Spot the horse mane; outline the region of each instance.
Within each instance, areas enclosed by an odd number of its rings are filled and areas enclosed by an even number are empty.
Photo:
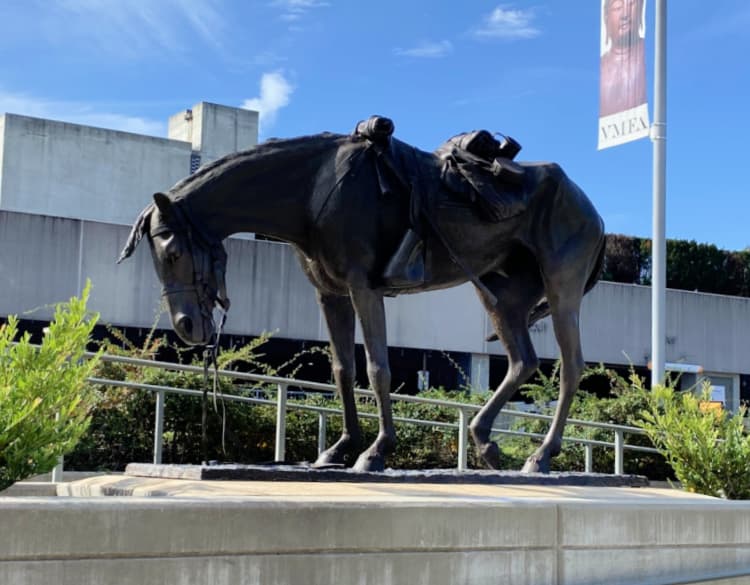
[[[289,138],[271,138],[251,148],[226,155],[201,167],[192,174],[176,183],[168,192],[175,195],[188,188],[195,187],[204,181],[209,180],[219,171],[224,171],[233,166],[246,163],[257,157],[261,157],[273,151],[281,149],[291,154],[313,148],[318,149],[321,143],[325,143],[342,138],[344,135],[326,132],[315,134]]]

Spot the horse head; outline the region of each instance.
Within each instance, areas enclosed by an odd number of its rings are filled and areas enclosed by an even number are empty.
[[[226,253],[220,241],[213,239],[191,221],[185,210],[162,193],[156,193],[154,197],[154,203],[146,207],[137,218],[127,242],[119,258],[118,263],[130,256],[143,237],[147,236],[155,269],[162,286],[162,295],[166,301],[174,331],[187,345],[204,345],[210,343],[217,329],[212,312],[217,305],[225,311],[229,308],[225,282]]]

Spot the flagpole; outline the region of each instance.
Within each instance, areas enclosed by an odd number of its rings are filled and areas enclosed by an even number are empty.
[[[666,190],[666,34],[667,0],[655,0],[655,55],[654,78],[654,115],[651,130],[651,138],[653,142],[653,187],[652,248],[652,360],[651,382],[652,386],[663,383],[665,374],[666,318],[665,312],[666,298],[666,249],[665,226]]]

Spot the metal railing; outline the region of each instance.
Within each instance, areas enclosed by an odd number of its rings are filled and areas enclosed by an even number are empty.
[[[735,571],[725,571],[718,569],[701,576],[696,576],[688,578],[679,578],[667,581],[661,583],[661,585],[727,585],[733,584],[738,585],[748,583],[744,578],[750,577],[750,572],[746,569],[742,569]]]
[[[326,434],[328,417],[343,415],[340,409],[288,401],[290,388],[331,393],[337,389],[334,385],[308,381],[225,370],[218,370],[219,376],[250,382],[257,385],[245,390],[276,388],[276,399],[228,394],[221,394],[224,401],[276,407],[276,420],[274,457],[276,461],[284,461],[286,453],[286,415],[289,410],[307,411],[318,414],[318,454],[326,449]],[[563,437],[564,441],[583,445],[585,450],[584,470],[590,474],[593,470],[593,447],[609,448],[614,450],[614,474],[624,474],[624,450],[652,453],[659,453],[655,448],[625,443],[625,435],[645,435],[644,431],[635,427],[599,422],[568,419],[568,425],[607,430],[613,433],[613,442],[575,437]],[[480,405],[400,394],[391,394],[391,400],[432,405],[456,410],[458,414],[458,423],[400,417],[394,417],[394,422],[454,430],[458,433],[457,469],[464,470],[468,467],[468,442],[470,414],[481,410]],[[154,434],[153,463],[162,463],[164,418],[164,411],[167,394],[172,394],[203,397],[203,390],[191,389],[93,377],[88,379],[90,383],[148,391],[156,395]],[[101,361],[145,367],[204,374],[204,367],[105,354]],[[552,416],[509,409],[502,409],[501,414],[514,417],[551,421]],[[544,438],[543,434],[499,428],[493,428],[491,433],[532,438]],[[374,391],[359,388],[354,390],[356,396],[375,399]],[[365,418],[378,418],[376,413],[362,412],[358,416]]]

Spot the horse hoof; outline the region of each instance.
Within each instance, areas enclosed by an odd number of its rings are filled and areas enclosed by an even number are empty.
[[[354,439],[349,436],[343,436],[333,445],[320,454],[313,465],[313,467],[335,466],[351,466],[360,452],[360,443],[358,439]]]
[[[353,470],[359,472],[382,472],[385,468],[385,462],[384,457],[378,454],[370,454],[366,453],[361,454],[353,467]]]
[[[481,450],[483,450],[485,445],[489,444],[490,442],[491,427],[480,424],[474,419],[469,427],[470,432],[475,445]]]
[[[548,474],[550,470],[549,464],[546,460],[539,458],[535,456],[530,456],[527,460],[525,464],[522,469],[522,473],[539,473]]]
[[[499,448],[495,442],[488,442],[480,449],[481,456],[489,468],[497,470],[501,468],[500,452]]]
[[[316,460],[312,465],[313,468],[323,468],[340,467],[344,467],[345,465],[344,461],[340,458],[336,458],[327,456],[323,452]]]
[[[313,465],[313,467],[338,466],[343,466],[350,465],[354,458],[347,450],[338,449],[334,446],[320,454]]]

